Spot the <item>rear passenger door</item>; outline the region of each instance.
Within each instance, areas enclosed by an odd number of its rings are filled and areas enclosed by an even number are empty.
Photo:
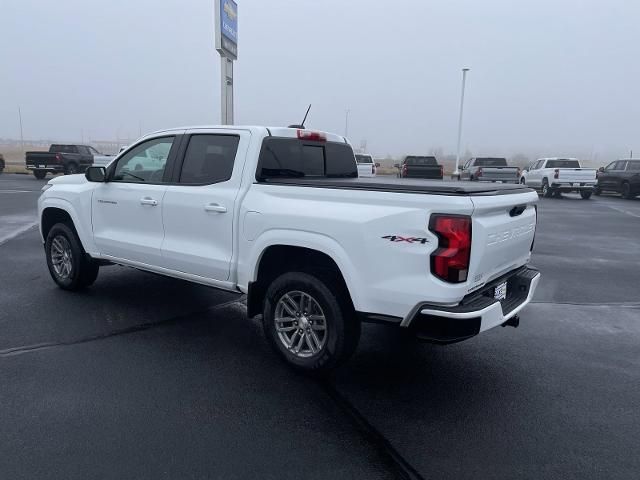
[[[178,162],[172,181],[165,194],[163,204],[163,221],[165,232],[162,248],[163,263],[165,267],[180,272],[218,281],[227,281],[230,276],[230,266],[234,251],[234,232],[237,228],[237,219],[235,215],[236,204],[242,181],[242,172],[250,138],[250,132],[218,129],[209,129],[189,133],[181,145],[182,162]]]

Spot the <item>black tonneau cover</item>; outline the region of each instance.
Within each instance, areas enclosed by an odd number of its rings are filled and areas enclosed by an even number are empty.
[[[381,191],[388,192],[458,196],[483,196],[509,194],[528,192],[533,190],[519,184],[507,184],[472,182],[443,181],[414,179],[390,177],[352,178],[321,178],[306,177],[302,178],[274,178],[260,183],[279,185],[284,185],[308,187],[359,190]]]

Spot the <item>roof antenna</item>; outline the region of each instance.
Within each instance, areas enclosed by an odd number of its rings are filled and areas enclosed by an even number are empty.
[[[298,125],[294,124],[293,125],[289,125],[288,128],[294,128],[305,129],[305,123],[308,115],[310,111],[312,105],[310,103],[309,105],[306,112],[304,117],[302,123]]]

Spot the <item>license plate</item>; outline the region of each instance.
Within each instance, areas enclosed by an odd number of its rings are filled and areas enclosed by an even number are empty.
[[[495,287],[494,294],[494,298],[498,300],[501,300],[506,299],[507,295],[507,282],[504,282]]]
[[[44,165],[39,165],[38,168],[46,168],[46,166]]]

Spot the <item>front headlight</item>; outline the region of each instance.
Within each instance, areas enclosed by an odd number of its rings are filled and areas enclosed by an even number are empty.
[[[42,187],[41,192],[43,192],[47,190],[53,186],[53,185],[46,183],[48,184],[46,184]]]

